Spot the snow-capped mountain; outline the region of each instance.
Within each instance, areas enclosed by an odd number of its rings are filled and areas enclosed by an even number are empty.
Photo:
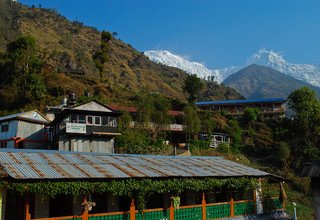
[[[270,67],[294,78],[308,83],[315,86],[320,86],[320,65],[316,64],[293,64],[288,62],[280,55],[272,51],[269,51],[264,49],[260,49],[257,53],[252,56],[247,60],[246,64],[239,66],[234,66],[222,69],[210,70],[200,63],[196,62],[191,62],[177,55],[175,55],[167,51],[158,50],[146,51],[145,55],[149,57],[149,59],[155,62],[161,63],[165,65],[172,66],[183,70],[189,73],[196,74],[201,78],[206,79],[211,79],[210,76],[214,76],[214,80],[219,83],[220,83],[225,79],[232,74],[249,65],[254,64]]]
[[[197,62],[192,62],[185,59],[177,55],[175,55],[165,50],[150,50],[143,53],[152,61],[163,64],[169,66],[178,68],[183,70],[191,74],[195,74],[200,78],[207,80],[212,80],[211,76],[215,77],[212,79],[220,83],[223,80],[219,71],[213,71],[207,68],[202,64]]]
[[[247,64],[256,64],[265,66],[270,67],[292,77],[308,83],[315,86],[320,86],[320,65],[316,64],[293,64],[288,62],[280,55],[272,51],[268,51],[264,49],[261,49],[255,54],[247,61]]]

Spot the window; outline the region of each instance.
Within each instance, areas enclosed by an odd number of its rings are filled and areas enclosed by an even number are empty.
[[[93,116],[87,116],[86,120],[86,124],[91,125],[93,125]]]
[[[86,124],[88,125],[92,125],[101,126],[101,117],[99,116],[86,116]]]
[[[1,132],[8,132],[9,130],[9,123],[4,123],[6,124],[1,124]]]
[[[7,148],[7,142],[0,142],[0,148]]]
[[[78,123],[85,124],[86,122],[86,116],[84,115],[71,115],[70,117],[71,123]]]
[[[94,119],[94,123],[95,125],[99,125],[100,127],[101,123],[101,117],[99,116],[95,116]]]
[[[82,123],[85,124],[86,123],[86,119],[85,115],[78,115],[78,123]]]

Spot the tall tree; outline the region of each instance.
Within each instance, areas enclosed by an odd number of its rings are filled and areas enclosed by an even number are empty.
[[[204,85],[200,78],[198,78],[196,74],[190,74],[192,75],[188,75],[184,83],[183,90],[189,94],[189,98],[188,99],[189,103],[194,103]]]
[[[136,104],[138,112],[138,121],[142,127],[151,131],[153,139],[156,139],[161,131],[164,131],[171,121],[171,116],[170,118],[169,112],[171,105],[170,101],[165,97],[157,93],[141,92],[136,98]]]
[[[315,92],[307,87],[303,87],[291,93],[288,98],[288,105],[295,113],[293,117],[293,121],[292,125],[291,130],[294,134],[295,142],[299,144],[299,150],[304,149],[304,151],[310,159],[315,159],[314,156],[319,157],[320,155],[319,142],[320,144],[320,102],[317,97]]]
[[[104,80],[103,79],[103,75],[104,65],[107,61],[108,59],[109,47],[108,43],[112,38],[112,34],[106,31],[103,31],[102,30],[100,40],[101,38],[100,46],[99,50],[93,55],[93,59],[98,70],[99,70],[100,76],[100,81]]]
[[[183,122],[185,126],[185,130],[184,128],[189,140],[192,136],[192,139],[197,139],[197,136],[200,131],[201,127],[201,124],[196,107],[192,106],[194,105],[189,105],[184,108],[184,113]]]

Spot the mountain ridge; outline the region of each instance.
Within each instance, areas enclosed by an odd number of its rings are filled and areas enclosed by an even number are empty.
[[[219,83],[221,83],[229,76],[233,74],[243,68],[252,64],[256,64],[269,67],[284,73],[287,75],[315,86],[320,86],[320,65],[316,64],[295,64],[287,62],[282,56],[275,52],[264,49],[260,49],[258,52],[253,55],[247,60],[245,64],[238,66],[232,66],[224,68],[218,69],[210,69],[198,62],[191,62],[177,55],[175,55],[167,51],[166,52],[153,50],[151,54],[149,51],[143,52],[148,56],[150,60],[166,65],[175,67],[183,69],[187,72],[198,75],[198,77],[205,79],[211,79],[210,76],[214,76],[214,80]],[[194,65],[198,65],[202,65],[201,69],[197,69]],[[178,60],[181,60],[181,63],[177,63]],[[175,61],[171,60],[174,56]]]
[[[223,83],[235,89],[244,96],[249,99],[262,98],[275,98],[273,97],[287,98],[288,95],[295,90],[303,86],[308,87],[316,91],[319,96],[320,94],[320,88],[309,84],[302,81],[294,78],[271,68],[255,64],[252,64],[248,66],[229,76]]]

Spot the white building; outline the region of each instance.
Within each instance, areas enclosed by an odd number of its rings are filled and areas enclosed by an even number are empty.
[[[49,123],[45,116],[38,112],[37,110],[32,111],[14,114],[0,117],[0,148],[41,148],[48,143],[48,136],[47,132],[45,128]]]

